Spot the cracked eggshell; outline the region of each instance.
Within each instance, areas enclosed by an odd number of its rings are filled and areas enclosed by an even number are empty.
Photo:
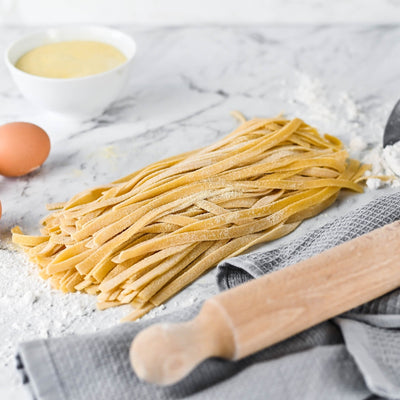
[[[23,122],[13,122],[0,126],[0,174],[9,177],[18,177],[29,173],[41,166],[48,157],[50,150],[50,140],[46,132],[38,126],[31,123]]]

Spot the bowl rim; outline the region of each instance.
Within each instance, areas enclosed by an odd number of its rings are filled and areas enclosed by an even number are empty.
[[[7,47],[4,54],[5,63],[11,72],[33,79],[49,82],[65,83],[70,82],[75,82],[85,80],[98,79],[104,76],[125,68],[131,63],[136,54],[137,47],[136,42],[133,37],[117,29],[106,26],[96,25],[64,25],[60,27],[49,27],[45,29],[35,30],[12,41]],[[82,30],[96,30],[116,34],[128,41],[132,48],[132,53],[128,56],[124,54],[127,58],[123,63],[109,70],[94,74],[80,77],[68,78],[57,78],[41,76],[28,73],[16,67],[10,60],[10,53],[15,46],[35,36],[42,34],[49,35],[52,33],[59,31],[69,31],[73,32],[75,30],[77,31]],[[61,42],[67,40],[55,41],[53,43]],[[100,38],[98,41],[104,43]]]

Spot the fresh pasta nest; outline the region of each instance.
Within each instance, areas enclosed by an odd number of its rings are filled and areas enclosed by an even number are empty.
[[[288,120],[278,117],[273,119],[255,119],[245,122],[225,138],[205,148],[178,155],[150,165],[110,184],[79,193],[67,202],[48,206],[53,212],[42,221],[41,237],[24,235],[18,226],[13,229],[13,241],[23,247],[32,261],[39,266],[41,278],[48,279],[54,287],[66,291],[81,291],[97,295],[99,309],[130,303],[135,309],[124,320],[137,319],[172,296],[225,258],[237,255],[253,245],[281,237],[292,231],[306,218],[314,216],[332,204],[342,188],[362,192],[361,182],[368,167],[350,159],[337,138],[327,135],[323,137],[316,130],[299,119]]]

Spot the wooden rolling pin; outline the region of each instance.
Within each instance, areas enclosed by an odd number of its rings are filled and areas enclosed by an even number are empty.
[[[176,383],[206,358],[214,356],[237,360],[285,339],[317,324],[380,296],[400,286],[400,221],[397,221],[299,263],[256,279],[212,297],[206,301],[197,317],[190,321],[176,324],[166,323],[153,325],[139,333],[132,344],[130,354],[131,363],[138,377],[149,382],[165,385]]]

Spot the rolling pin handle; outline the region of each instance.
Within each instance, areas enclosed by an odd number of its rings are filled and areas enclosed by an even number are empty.
[[[234,339],[231,327],[223,310],[219,304],[210,300],[205,302],[198,316],[190,321],[176,324],[166,323],[156,324],[139,333],[131,345],[130,356],[131,363],[138,377],[143,380],[164,385],[171,385],[184,377],[200,363],[207,358],[212,357],[234,358],[235,350]]]

